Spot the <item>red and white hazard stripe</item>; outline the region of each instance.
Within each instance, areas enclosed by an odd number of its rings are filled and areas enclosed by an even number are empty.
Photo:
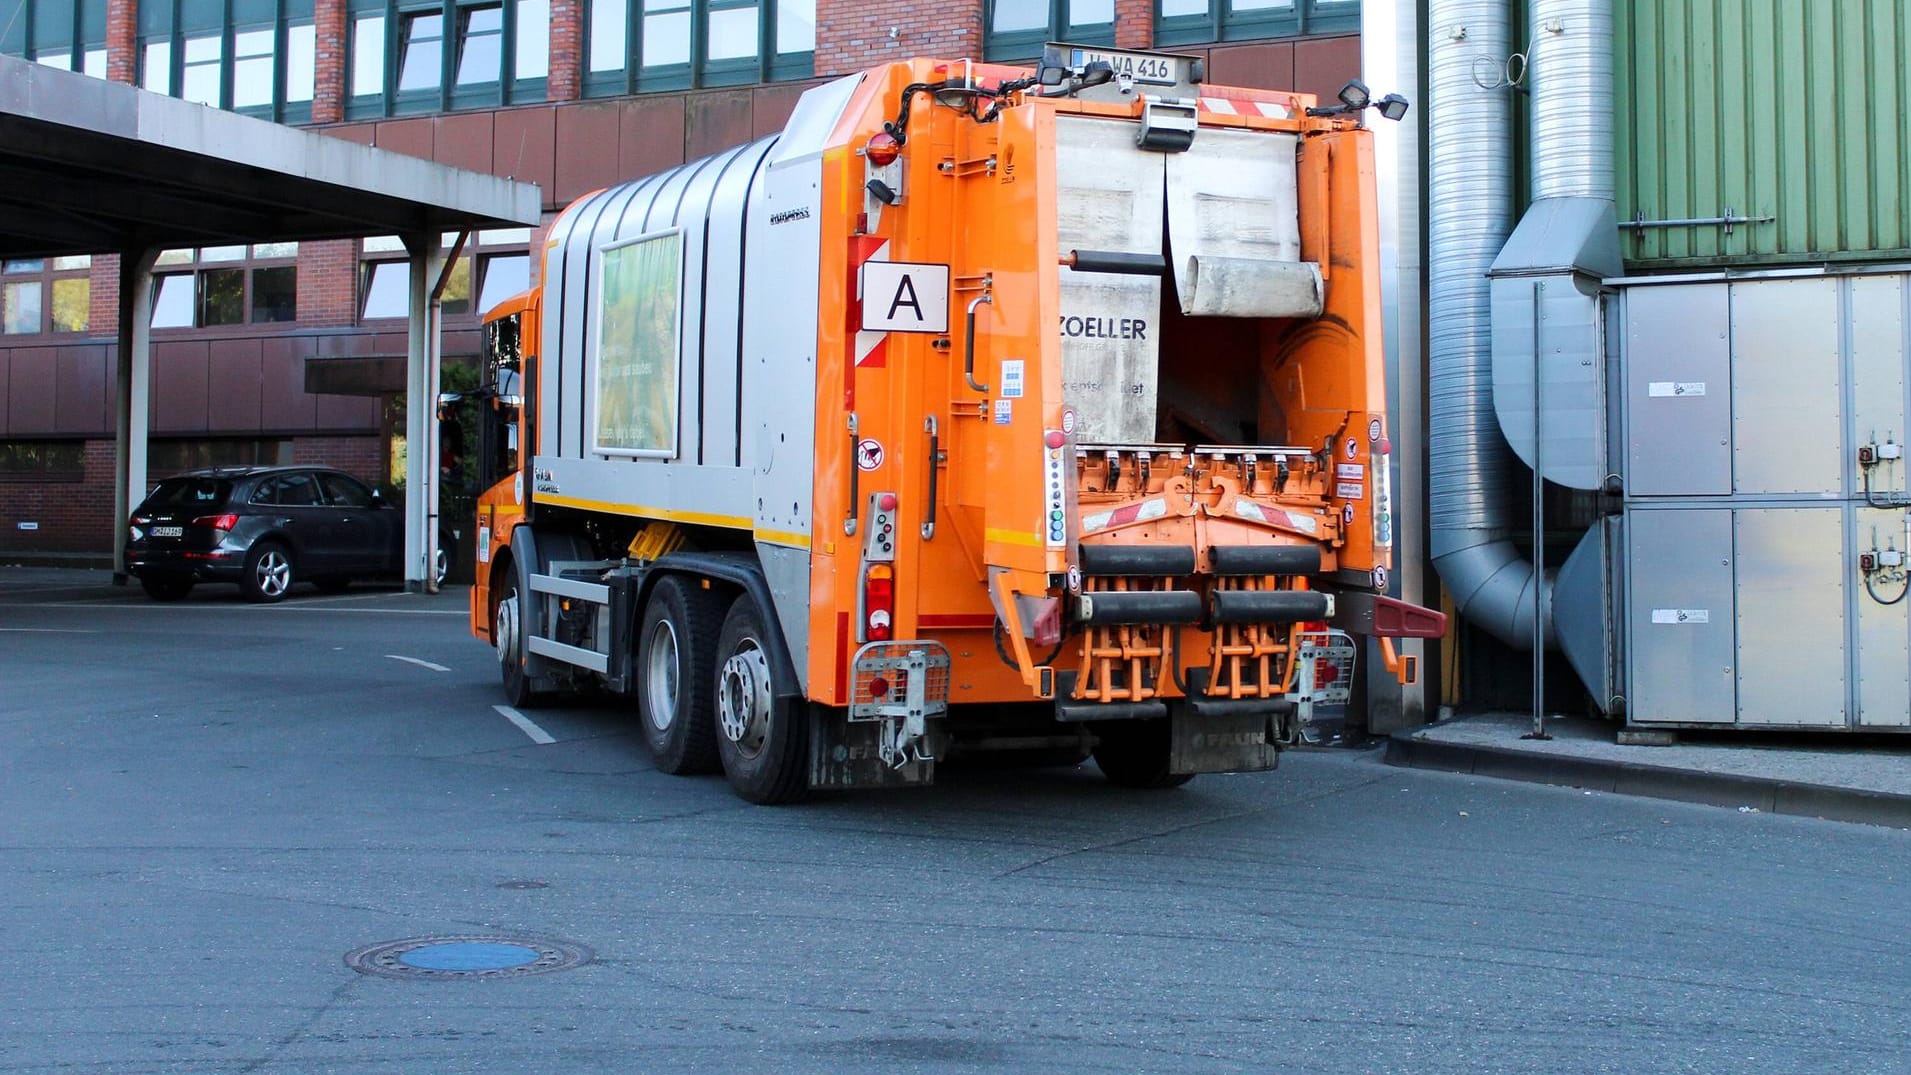
[[[868,261],[891,261],[891,246],[889,240],[873,236],[857,236],[852,238],[850,266],[852,300],[850,312],[850,328],[854,335],[853,366],[861,368],[879,368],[885,366],[888,332],[862,331],[862,266]]]
[[[1200,109],[1218,115],[1256,115],[1268,118],[1284,119],[1293,117],[1292,111],[1282,103],[1242,98],[1203,96],[1198,99]]]

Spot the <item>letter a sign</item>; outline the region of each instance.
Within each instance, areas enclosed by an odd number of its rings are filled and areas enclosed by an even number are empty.
[[[948,327],[950,270],[948,265],[869,260],[863,264],[861,284],[862,330],[880,332],[947,333]]]

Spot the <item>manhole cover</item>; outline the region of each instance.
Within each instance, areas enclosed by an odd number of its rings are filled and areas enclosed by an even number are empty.
[[[402,979],[497,979],[544,973],[578,966],[591,960],[592,952],[582,945],[549,939],[502,936],[437,936],[384,942],[359,948],[345,955],[345,964],[362,973]]]

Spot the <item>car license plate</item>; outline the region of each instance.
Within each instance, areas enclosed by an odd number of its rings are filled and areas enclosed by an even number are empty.
[[[150,532],[153,537],[163,537],[178,538],[183,536],[183,526],[154,526],[150,528]]]
[[[1108,62],[1117,77],[1126,77],[1136,84],[1171,85],[1184,80],[1184,72],[1177,70],[1180,65],[1175,57],[1156,54],[1106,50],[1074,49],[1071,58],[1072,65],[1078,68],[1092,62]]]

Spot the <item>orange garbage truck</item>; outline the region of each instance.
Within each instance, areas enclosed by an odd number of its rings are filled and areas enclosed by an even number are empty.
[[[1384,597],[1392,540],[1371,140],[1356,111],[1297,94],[1206,86],[1195,58],[1050,46],[1037,69],[926,59],[888,64],[808,90],[780,134],[580,198],[552,223],[538,286],[487,313],[484,456],[495,482],[479,499],[472,633],[494,645],[510,702],[576,689],[625,696],[661,770],[723,773],[745,800],[783,803],[809,791],[930,783],[939,762],[976,750],[1096,763],[1117,784],[1166,788],[1201,772],[1262,770],[1346,710],[1360,635],[1381,636],[1381,659],[1405,679],[1417,671],[1386,640],[1440,634],[1440,614]]]

